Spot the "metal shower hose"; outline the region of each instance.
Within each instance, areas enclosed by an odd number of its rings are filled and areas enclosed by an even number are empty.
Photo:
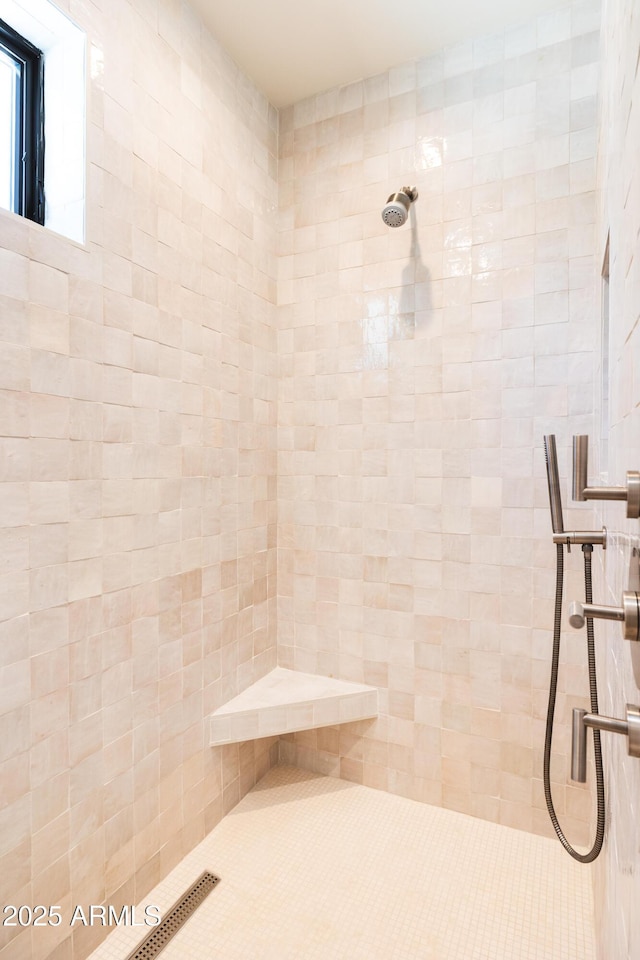
[[[544,750],[543,779],[547,809],[556,833],[565,850],[576,860],[582,863],[589,863],[594,861],[602,850],[605,826],[605,802],[604,781],[600,735],[600,730],[593,730],[597,801],[596,833],[592,848],[586,853],[582,854],[574,849],[564,835],[554,808],[551,790],[550,770],[551,750],[559,664],[564,566],[563,544],[556,544],[557,559],[553,646]],[[592,618],[586,617],[587,637],[587,649],[591,712],[595,714],[599,712],[598,703],[593,622]],[[587,603],[592,603],[592,575],[591,564],[592,544],[583,544],[584,561],[585,597]]]

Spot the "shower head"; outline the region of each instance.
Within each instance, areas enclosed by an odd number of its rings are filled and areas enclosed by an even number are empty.
[[[564,531],[561,495],[559,479],[555,435],[547,435],[543,437],[548,486],[552,527],[553,533],[563,533]]]
[[[391,195],[382,211],[382,218],[386,225],[395,228],[403,225],[407,220],[411,203],[415,201],[418,197],[418,190],[414,187],[408,187],[404,186],[402,190]]]

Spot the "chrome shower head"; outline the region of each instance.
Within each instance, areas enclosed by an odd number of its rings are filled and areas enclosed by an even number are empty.
[[[415,201],[418,197],[418,190],[414,187],[408,187],[404,186],[402,190],[391,195],[382,211],[382,218],[387,226],[395,228],[403,225],[407,220],[411,203]]]

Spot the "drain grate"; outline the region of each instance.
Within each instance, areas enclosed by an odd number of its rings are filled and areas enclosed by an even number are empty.
[[[127,956],[124,960],[152,960],[161,952],[208,895],[221,880],[210,872],[205,871],[171,908],[158,926],[154,928],[136,948]]]

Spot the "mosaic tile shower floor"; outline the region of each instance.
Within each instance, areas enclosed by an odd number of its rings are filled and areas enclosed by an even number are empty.
[[[210,869],[222,881],[161,954],[161,960],[462,960],[595,960],[590,874],[550,840],[364,787],[285,766],[275,767],[142,904],[158,904],[164,913],[203,870]],[[93,954],[91,960],[122,960],[141,938],[140,929],[118,928]]]

